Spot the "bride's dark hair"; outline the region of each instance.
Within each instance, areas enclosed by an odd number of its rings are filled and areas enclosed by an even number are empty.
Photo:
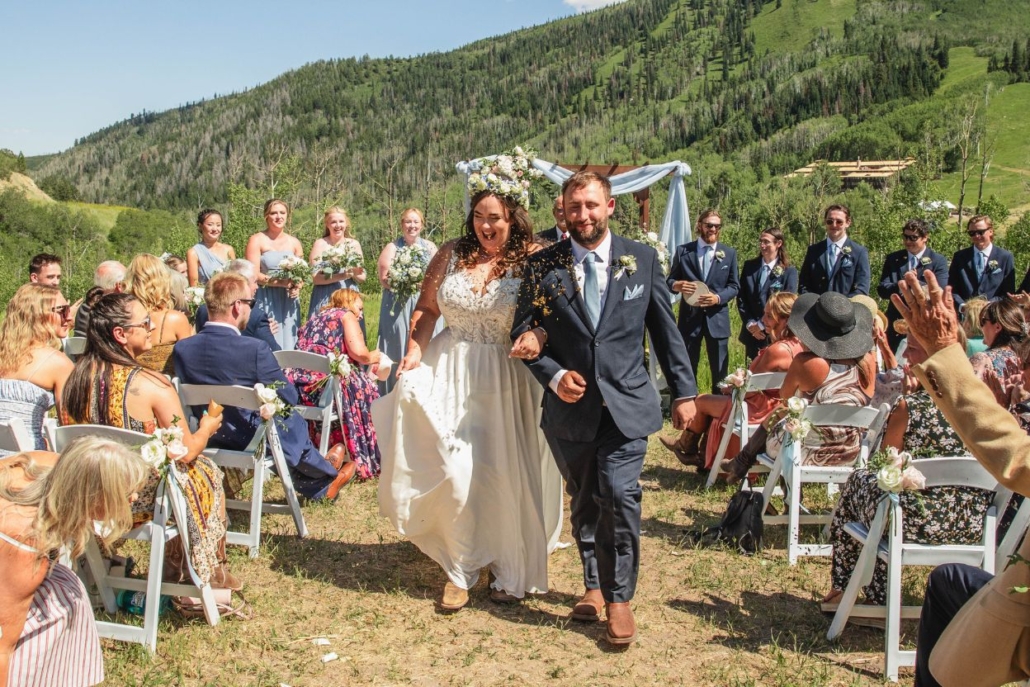
[[[488,196],[495,196],[508,212],[508,219],[511,225],[509,239],[502,248],[500,259],[495,266],[490,278],[499,278],[505,275],[510,268],[515,275],[520,275],[528,253],[529,246],[533,238],[532,222],[526,209],[512,197],[498,194],[486,190],[475,194],[470,201],[470,210],[465,223],[466,234],[457,240],[454,249],[458,265],[467,268],[475,266],[480,248],[480,244],[474,228],[474,212],[479,203]]]

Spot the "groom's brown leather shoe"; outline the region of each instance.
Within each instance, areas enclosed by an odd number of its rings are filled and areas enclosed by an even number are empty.
[[[637,633],[635,621],[629,602],[606,603],[607,629],[607,640],[610,644],[619,646],[633,643],[637,638]]]
[[[573,620],[588,622],[597,622],[604,604],[603,596],[599,589],[587,589],[583,597],[576,605],[573,609],[571,616]]]

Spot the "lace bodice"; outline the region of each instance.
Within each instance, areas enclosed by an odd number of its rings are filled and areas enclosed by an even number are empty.
[[[467,271],[455,268],[453,260],[438,292],[438,302],[441,313],[454,336],[460,340],[476,343],[493,344],[511,346],[510,333],[518,292],[521,279],[509,276],[491,281],[481,291]]]

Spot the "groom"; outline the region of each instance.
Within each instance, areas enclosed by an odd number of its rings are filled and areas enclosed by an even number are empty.
[[[513,340],[535,327],[544,341],[541,356],[526,363],[545,389],[541,424],[571,495],[571,523],[583,563],[586,594],[573,610],[572,619],[597,622],[603,604],[606,608],[608,642],[617,645],[631,644],[638,635],[629,602],[634,595],[639,564],[641,487],[638,483],[649,435],[662,427],[661,405],[644,366],[644,328],[651,334],[652,349],[668,379],[674,400],[672,412],[675,428],[685,427],[693,417],[696,386],[683,341],[672,316],[668,289],[654,249],[610,233],[607,224],[615,206],[608,178],[581,170],[565,181],[562,190],[569,240],[532,254],[525,269],[512,330]]]

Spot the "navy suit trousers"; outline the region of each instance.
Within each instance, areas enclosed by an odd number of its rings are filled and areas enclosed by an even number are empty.
[[[947,626],[966,602],[967,602],[994,577],[980,568],[962,564],[946,564],[938,567],[930,574],[921,613],[917,639],[915,687],[939,687],[939,682],[930,674],[929,663],[931,652]]]

